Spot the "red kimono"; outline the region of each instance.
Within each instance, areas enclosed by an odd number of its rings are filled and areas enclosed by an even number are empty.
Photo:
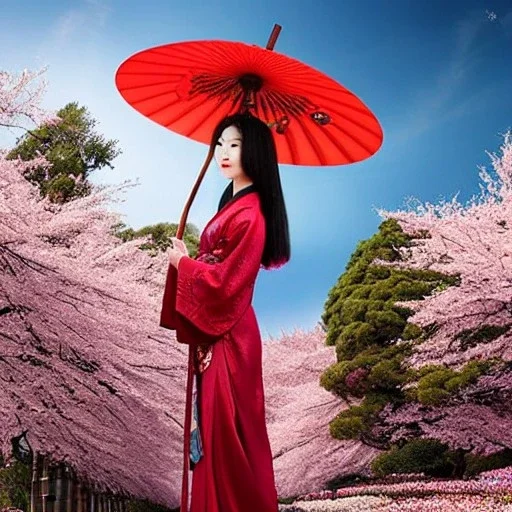
[[[251,301],[265,243],[265,220],[260,208],[259,196],[252,185],[242,190],[227,202],[207,224],[200,238],[199,252],[196,258],[181,257],[177,270],[170,264],[164,294],[160,325],[176,331],[178,342],[190,344],[195,352],[194,358],[200,433],[203,455],[193,468],[191,512],[277,512],[278,504],[274,478],[271,450],[266,429],[262,369],[262,350],[260,333]]]

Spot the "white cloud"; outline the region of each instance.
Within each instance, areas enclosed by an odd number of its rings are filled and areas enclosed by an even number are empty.
[[[68,43],[78,36],[83,37],[92,37],[98,33],[98,30],[104,27],[108,19],[111,9],[106,1],[92,0],[86,0],[80,4],[62,13],[57,19],[55,23],[50,29],[51,35],[50,42],[55,45],[62,45]]]

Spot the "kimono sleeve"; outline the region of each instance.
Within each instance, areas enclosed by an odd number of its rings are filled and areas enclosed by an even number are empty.
[[[166,280],[160,318],[160,326],[176,331],[176,338],[178,342],[190,345],[198,345],[204,343],[210,344],[216,341],[216,337],[209,337],[181,315],[176,312],[176,298],[177,276],[177,270],[173,265],[169,264]]]
[[[254,285],[260,267],[265,241],[265,220],[259,209],[248,208],[235,215],[228,228],[225,237],[227,241],[222,250],[222,261],[213,264],[185,257],[181,258],[178,266],[175,309],[178,320],[182,318],[207,335],[219,337],[230,330],[242,316],[252,300]]]

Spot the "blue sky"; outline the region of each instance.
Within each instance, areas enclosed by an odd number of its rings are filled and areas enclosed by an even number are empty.
[[[291,231],[292,259],[282,270],[259,273],[254,302],[263,338],[298,328],[310,329],[319,321],[329,289],[336,283],[358,241],[371,237],[381,221],[374,208],[398,209],[409,195],[430,202],[458,194],[461,201],[478,192],[478,165],[490,165],[485,151],[497,151],[502,141],[501,134],[512,126],[512,1],[432,0],[257,1],[188,1],[80,0],[70,1],[2,0],[0,11],[0,67],[12,72],[48,66],[49,87],[43,105],[55,111],[71,100],[86,106],[99,122],[98,129],[108,137],[118,139],[123,154],[115,160],[115,170],[102,170],[92,179],[97,183],[116,183],[137,177],[141,185],[127,192],[124,202],[114,208],[126,215],[125,222],[135,228],[162,221],[177,222],[207,151],[206,146],[179,136],[144,118],[125,103],[114,86],[114,72],[127,57],[145,48],[185,40],[220,39],[265,45],[275,22],[283,26],[275,49],[325,72],[360,97],[377,116],[384,130],[384,146],[368,161],[346,166],[320,168],[280,166]],[[216,211],[220,196],[227,182],[213,164],[205,177],[188,218],[201,229]],[[1,136],[0,145],[12,144],[15,136]]]

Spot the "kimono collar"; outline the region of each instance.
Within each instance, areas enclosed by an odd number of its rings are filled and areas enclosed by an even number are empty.
[[[249,193],[256,191],[256,188],[254,184],[252,184],[244,188],[239,191],[233,196],[233,181],[231,181],[226,188],[220,200],[218,209],[217,213],[225,206],[229,203],[233,202]]]

